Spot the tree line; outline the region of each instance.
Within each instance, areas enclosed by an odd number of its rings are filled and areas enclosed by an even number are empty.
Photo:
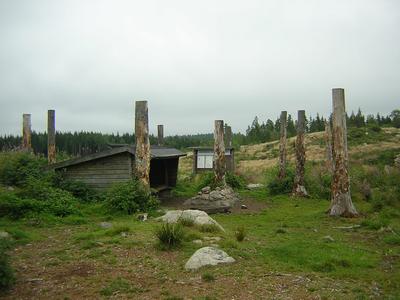
[[[135,142],[135,137],[133,133],[118,134],[105,134],[97,132],[90,132],[82,131],[80,132],[57,132],[56,137],[56,145],[58,153],[63,153],[69,156],[78,156],[98,152],[107,149],[109,144],[131,144]],[[244,133],[233,133],[233,144],[236,148],[241,145],[254,144],[267,142],[279,139],[280,123],[279,117],[274,121],[270,119],[261,122],[257,115]],[[363,127],[367,126],[386,127],[395,127],[400,128],[400,110],[396,109],[390,115],[384,116],[379,114],[365,116],[360,109],[356,112],[353,112],[347,116],[347,123],[348,127]],[[212,146],[214,141],[212,132],[204,134],[180,135],[168,136],[164,138],[165,145],[179,149],[186,149],[193,146]],[[5,135],[0,137],[0,151],[10,151],[18,149],[23,141],[21,135]],[[32,147],[35,153],[45,155],[47,154],[47,133],[33,131],[32,134]],[[311,116],[306,119],[306,132],[315,132],[324,131],[326,119],[318,114],[314,117]],[[296,122],[289,113],[287,121],[287,136],[291,137],[296,135]],[[150,144],[157,144],[157,137],[150,134]]]

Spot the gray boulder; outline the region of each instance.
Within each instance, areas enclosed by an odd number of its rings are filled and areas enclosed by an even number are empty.
[[[112,223],[106,222],[101,222],[99,225],[100,227],[104,229],[108,229],[112,227]]]
[[[165,215],[158,218],[155,220],[162,221],[168,223],[177,223],[180,219],[189,220],[193,221],[193,224],[201,226],[202,225],[214,225],[218,227],[221,231],[224,231],[223,227],[206,213],[206,212],[198,210],[172,210],[167,212]]]
[[[197,250],[190,258],[185,265],[185,270],[196,270],[204,266],[208,266],[209,265],[214,266],[218,264],[225,263],[231,263],[235,262],[235,259],[231,257],[225,252],[219,249],[212,247],[204,247]]]
[[[10,234],[8,232],[4,231],[0,231],[0,239],[3,239],[10,238]]]
[[[262,184],[249,184],[245,187],[250,190],[263,188],[265,186]]]

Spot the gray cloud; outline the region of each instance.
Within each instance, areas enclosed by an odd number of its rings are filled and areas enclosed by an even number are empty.
[[[180,1],[176,0],[166,1],[28,1],[5,0],[0,2],[0,117],[1,121],[0,134],[19,133],[23,111],[32,113],[33,129],[44,131],[47,109],[56,108],[57,126],[58,130],[88,130],[108,132],[127,132],[133,130],[133,100],[148,100],[152,133],[157,123],[165,124],[165,134],[211,132],[214,119],[223,119],[230,123],[235,131],[243,131],[256,114],[262,120],[276,117],[282,109],[296,115],[297,109],[306,109],[309,114],[321,113],[326,115],[330,112],[332,87],[345,87],[349,112],[360,107],[367,113],[387,113],[399,106],[400,90],[398,68],[400,64],[400,41],[397,36],[400,25],[400,3],[396,0],[274,1]]]

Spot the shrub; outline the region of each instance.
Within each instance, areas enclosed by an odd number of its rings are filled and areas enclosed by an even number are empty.
[[[214,187],[214,173],[210,172],[205,172],[207,173],[203,173],[199,174],[198,182],[196,190],[199,191],[203,188],[207,186]]]
[[[84,182],[76,180],[66,179],[61,179],[58,183],[58,187],[69,192],[75,197],[85,202],[90,202],[96,200],[97,196],[96,192],[86,184]]]
[[[201,277],[203,281],[208,282],[216,281],[215,280],[215,278],[213,274],[209,273],[203,273]]]
[[[0,295],[2,290],[3,291],[4,291],[8,289],[14,284],[15,280],[14,272],[10,264],[8,254],[6,253],[7,247],[5,242],[1,240],[0,247]]]
[[[181,218],[183,217],[179,218],[179,222],[182,226],[191,227],[194,225],[194,220],[190,218]]]
[[[220,230],[220,229],[217,225],[213,224],[203,224],[199,226],[199,230],[202,232],[212,233],[219,232]]]
[[[155,232],[155,236],[156,236],[162,249],[169,249],[180,246],[184,238],[184,233],[183,228],[179,223],[175,224],[165,223],[161,225],[161,226],[157,228]]]
[[[231,172],[227,172],[226,175],[225,180],[226,178],[226,183],[230,186],[235,189],[243,189],[245,186],[245,182],[244,178]]]
[[[400,236],[397,234],[392,234],[388,236],[387,235],[384,239],[384,242],[390,245],[395,245],[400,246]]]
[[[271,195],[286,194],[291,193],[293,188],[294,176],[294,170],[292,166],[287,166],[286,170],[286,174],[285,178],[281,179],[278,178],[278,171],[279,173],[278,167],[268,170],[266,174],[267,180],[266,179],[267,185],[267,187]]]
[[[29,177],[34,177],[39,178],[43,177],[45,173],[43,172],[42,167],[46,164],[46,160],[39,158],[34,155],[30,153],[22,152],[9,152],[5,153],[0,153],[0,182],[1,182],[7,185],[18,186],[23,186],[26,182]]]
[[[238,227],[235,232],[235,236],[237,241],[240,242],[241,242],[245,239],[246,235],[246,231],[244,227],[242,226],[240,227]]]
[[[159,202],[156,198],[152,196],[149,190],[140,183],[138,179],[133,179],[133,180],[126,182],[114,184],[107,192],[106,195],[106,207],[113,211],[119,211],[128,214],[132,214],[138,212],[144,212],[153,210],[159,206]]]

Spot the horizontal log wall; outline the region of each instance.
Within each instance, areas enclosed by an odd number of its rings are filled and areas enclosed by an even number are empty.
[[[132,177],[132,167],[131,156],[128,152],[119,154],[80,164],[71,166],[65,168],[65,177],[69,179],[78,180],[84,182],[90,187],[98,190],[102,190],[107,188],[113,184],[119,182],[129,181]]]

